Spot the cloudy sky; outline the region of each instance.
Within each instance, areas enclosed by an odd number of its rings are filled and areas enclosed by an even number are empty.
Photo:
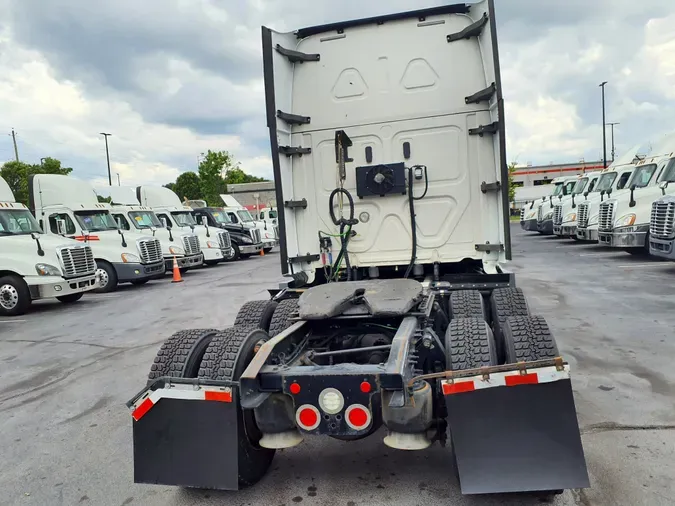
[[[198,154],[209,149],[229,149],[248,173],[271,178],[271,166],[265,122],[260,41],[261,24],[282,31],[306,26],[448,3],[435,0],[342,0],[118,0],[111,2],[84,0],[0,0],[0,131],[7,134],[15,127],[21,160],[33,162],[50,155],[75,168],[75,175],[99,183],[106,179],[105,150],[100,132],[110,132],[111,164],[124,183],[167,183],[184,170],[195,170]],[[615,128],[618,152],[661,132],[675,130],[675,3],[671,0],[496,0],[504,93],[507,106],[508,158],[521,163],[544,163],[600,159],[602,140],[599,83],[606,79],[608,120],[622,123]],[[0,162],[14,158],[11,136],[0,134]]]

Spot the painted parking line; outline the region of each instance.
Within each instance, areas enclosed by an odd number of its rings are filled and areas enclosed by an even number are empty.
[[[0,324],[5,323],[23,323],[27,321],[28,320],[19,320],[16,319],[12,320],[0,320]]]
[[[652,262],[650,263],[644,263],[626,264],[618,265],[617,267],[624,269],[636,268],[659,267],[668,267],[672,268],[674,266],[671,264],[666,262],[660,263],[662,262]]]

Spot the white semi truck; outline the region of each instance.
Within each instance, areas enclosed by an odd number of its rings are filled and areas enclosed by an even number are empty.
[[[36,218],[45,232],[51,235],[73,238],[91,246],[96,262],[100,283],[99,291],[108,292],[115,290],[119,283],[143,284],[149,280],[164,276],[164,263],[160,241],[149,234],[140,234],[134,231],[125,232],[120,229],[111,214],[111,205],[99,202],[95,190],[89,183],[70,176],[42,174],[30,177],[29,184],[30,206],[33,210]]]
[[[532,314],[506,263],[511,255],[505,126],[493,1],[450,5],[279,33],[264,27],[262,50],[267,115],[281,239],[279,261],[286,282],[269,290],[270,296],[245,303],[227,330],[189,329],[171,335],[159,350],[146,382],[128,403],[132,420],[134,482],[232,491],[256,485],[273,465],[274,453],[316,438],[335,438],[359,450],[363,438],[382,438],[381,451],[420,452],[439,442],[445,459],[443,487],[459,482],[463,494],[530,492],[545,496],[589,485],[568,363],[562,357],[544,318]],[[400,473],[424,474],[425,458],[409,458]]]
[[[560,237],[571,237],[576,239],[577,218],[578,214],[577,212],[579,203],[583,200],[585,196],[595,191],[602,172],[598,171],[580,176],[571,194],[555,204],[553,216],[553,230],[554,234]]]
[[[542,234],[549,235],[553,234],[553,217],[556,203],[560,203],[562,199],[570,195],[574,189],[578,180],[578,175],[562,177],[562,181],[561,190],[554,195],[550,195],[546,201],[542,202],[537,211],[537,231]]]
[[[544,206],[547,202],[563,194],[564,188],[565,177],[559,177],[553,179],[550,184],[544,186],[548,189],[547,195],[532,200],[521,207],[520,216],[520,224],[522,229],[527,231],[538,232],[537,224],[540,207]],[[546,214],[552,212],[552,210],[547,210]]]
[[[245,228],[256,231],[256,243],[262,240],[264,253],[268,253],[275,247],[279,246],[278,235],[278,227],[274,225],[268,225],[267,221],[259,220],[255,220],[248,209],[241,205],[232,195],[222,194],[220,196],[225,205],[223,208],[230,218],[233,223],[243,225]]]
[[[675,261],[675,158],[671,157],[668,162],[658,186],[662,195],[652,203],[650,218],[649,241],[650,253],[655,256]]]
[[[137,186],[136,193],[138,200],[142,206],[152,209],[165,227],[175,233],[187,234],[194,233],[198,238],[205,265],[214,265],[232,257],[233,253],[229,232],[218,228],[210,227],[206,224],[202,225],[198,224],[193,215],[192,208],[183,205],[177,195],[168,188],[155,186]]]
[[[70,239],[45,235],[29,209],[24,204],[16,202],[13,193],[4,179],[0,178],[0,316],[15,316],[27,312],[33,300],[55,298],[64,303],[72,303],[78,301],[85,292],[96,289],[98,285],[95,260],[90,246]]]
[[[203,257],[198,236],[191,232],[173,234],[171,230],[165,227],[163,223],[149,207],[141,206],[137,198],[135,188],[129,187],[114,186],[106,189],[110,196],[112,207],[111,211],[120,228],[127,231],[134,230],[143,233],[151,233],[160,240],[165,263],[165,271],[171,271],[174,259],[183,274],[190,268],[201,266],[203,262]]]

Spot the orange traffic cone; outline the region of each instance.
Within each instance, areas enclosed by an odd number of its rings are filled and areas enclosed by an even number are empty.
[[[264,251],[262,248],[260,251],[260,256],[264,256],[265,254],[264,255]]]
[[[183,281],[181,276],[180,269],[179,269],[176,257],[174,255],[173,262],[173,276],[172,283],[176,283],[181,282]]]

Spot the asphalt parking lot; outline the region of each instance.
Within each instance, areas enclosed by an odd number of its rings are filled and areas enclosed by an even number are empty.
[[[68,309],[55,302],[37,303],[31,313],[15,320],[0,320],[0,505],[190,505],[277,506],[308,505],[373,506],[539,504],[537,499],[522,496],[462,497],[456,482],[450,451],[436,445],[424,452],[404,453],[386,448],[378,435],[357,443],[311,438],[296,448],[277,453],[271,472],[255,488],[235,493],[188,490],[167,487],[134,485],[132,475],[131,416],[124,403],[142,386],[159,344],[173,332],[185,328],[222,328],[230,325],[242,302],[266,297],[266,288],[276,286],[280,279],[278,253],[187,273],[183,284],[170,284],[170,278],[141,287],[126,286],[112,294],[90,295]],[[571,363],[577,406],[593,488],[583,491],[567,491],[553,501],[559,505],[675,505],[675,371],[671,365],[675,352],[675,264],[633,257],[627,254],[523,232],[513,224],[514,260],[511,265],[535,312],[547,317],[563,354]]]

